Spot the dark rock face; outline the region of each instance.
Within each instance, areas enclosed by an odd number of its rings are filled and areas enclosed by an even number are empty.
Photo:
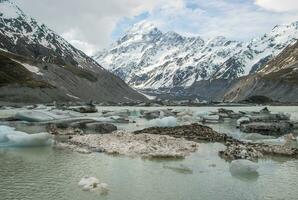
[[[1,1],[0,3],[11,8],[9,9],[16,12],[11,15],[0,14],[0,101],[9,102],[38,103],[46,103],[56,101],[64,102],[67,101],[86,101],[95,100],[99,102],[123,102],[146,101],[145,97],[129,87],[119,78],[113,75],[104,69],[95,61],[74,47],[61,37],[47,27],[28,16],[19,8],[13,3],[9,1]]]

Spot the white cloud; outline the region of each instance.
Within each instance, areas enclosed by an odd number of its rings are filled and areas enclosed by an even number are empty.
[[[174,30],[185,35],[192,35],[196,34],[206,38],[214,37],[221,35],[232,39],[243,40],[251,39],[253,37],[259,36],[271,30],[275,25],[289,23],[298,20],[298,13],[294,12],[287,12],[281,13],[268,11],[260,8],[253,3],[255,1],[242,1],[220,0],[188,0],[193,7],[187,7],[186,3],[185,5],[176,9],[155,10],[148,20],[158,23],[159,27],[165,30]]]
[[[273,26],[298,20],[298,12],[294,12],[298,7],[298,0],[207,0],[106,0],[13,0],[27,13],[41,21],[60,34],[78,48],[90,55],[97,49],[101,49],[107,47],[111,42],[113,32],[118,31],[124,31],[118,29],[117,24],[124,19],[135,19],[136,16],[145,12],[149,13],[146,19],[153,22],[163,30],[172,30],[187,35],[200,35],[206,38],[221,35],[234,39],[248,39],[261,34],[270,30]]]
[[[95,46],[99,49],[107,46],[111,41],[111,34],[119,20],[125,17],[131,18],[143,12],[149,12],[158,7],[165,5],[178,6],[182,4],[183,0],[152,0],[148,1],[140,0],[63,0],[14,0],[24,11],[41,22],[47,25],[58,33],[62,35],[74,45],[87,53],[89,53],[93,51],[92,47]],[[69,37],[69,33],[74,34],[70,39]],[[72,31],[75,30],[75,34]]]
[[[294,11],[298,11],[298,1],[296,0],[256,0],[255,3],[255,4],[268,10],[276,11],[279,12]]]

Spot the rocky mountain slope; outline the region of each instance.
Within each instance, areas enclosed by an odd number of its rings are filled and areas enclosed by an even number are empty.
[[[255,73],[263,65],[279,53],[298,38],[298,22],[274,27],[271,32],[247,42],[234,41],[223,37],[218,37],[207,40],[197,37],[185,37],[173,32],[164,33],[148,22],[141,22],[130,29],[125,36],[120,39],[107,50],[101,51],[93,57],[106,68],[123,79],[130,85],[138,89],[165,90],[172,91],[180,88],[195,92],[200,92],[207,89],[206,87],[202,88],[202,85],[211,85],[206,83],[216,80],[223,80],[229,84],[236,78]]]
[[[243,77],[238,80],[229,88],[224,96],[224,101],[241,101],[253,96],[265,96],[270,98],[275,101],[286,102],[298,102],[298,41],[294,44],[289,46],[284,50],[277,56],[269,62],[255,74]]]
[[[12,2],[8,0],[0,0],[0,97],[0,101],[40,102],[61,101],[87,101],[92,100],[118,102],[128,102],[138,100],[147,100],[144,96],[127,86],[124,81],[109,72],[103,68],[95,61],[86,55],[81,51],[75,48],[60,36],[43,24],[39,23],[34,19],[25,14],[21,9]]]

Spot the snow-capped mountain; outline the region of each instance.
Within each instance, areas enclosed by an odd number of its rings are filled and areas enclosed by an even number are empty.
[[[38,23],[36,20],[27,15],[14,3],[8,0],[0,0],[0,48],[11,52],[43,61],[50,62],[57,62],[61,64],[73,64],[83,68],[87,68],[92,69],[93,67],[102,68],[95,61],[91,59],[82,52],[71,45],[65,40],[53,31],[43,24]]]
[[[73,46],[45,25],[38,22],[24,13],[13,1],[7,0],[0,0],[0,101],[42,102],[61,101],[88,101],[93,100],[109,102],[130,102],[136,100],[146,100],[146,98],[126,85],[124,81],[114,75],[103,68],[95,61]]]
[[[164,33],[148,22],[142,22],[135,25],[127,31],[126,35],[113,44],[110,49],[99,52],[93,57],[104,67],[120,77],[132,86],[141,89],[159,89],[163,88],[188,87],[199,81],[219,79],[232,79],[250,74],[255,72],[265,63],[278,54],[286,47],[294,42],[298,37],[298,22],[287,25],[282,25],[274,27],[271,32],[247,42],[233,41],[221,36],[206,40],[200,37],[185,37],[173,32],[168,32]]]

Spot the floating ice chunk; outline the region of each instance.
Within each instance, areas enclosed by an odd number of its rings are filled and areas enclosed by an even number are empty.
[[[19,147],[29,147],[42,146],[46,146],[52,144],[52,142],[51,135],[47,133],[25,134],[27,133],[20,132],[17,134],[13,134],[7,135],[7,137],[9,141],[10,146]]]
[[[104,194],[108,193],[108,185],[105,183],[100,183],[98,179],[94,177],[83,177],[78,184],[84,191],[93,191],[101,193],[99,194]]]
[[[14,128],[6,126],[0,126],[0,147],[24,147],[43,146],[50,145],[54,142],[53,141],[50,134],[46,133],[28,134],[24,132],[17,131],[16,132]]]
[[[176,118],[171,116],[172,117],[167,117],[159,119],[154,119],[149,121],[149,125],[153,127],[175,127],[177,124],[177,120]]]
[[[231,162],[230,167],[230,171],[232,175],[242,175],[251,174],[255,174],[257,173],[258,165],[255,163],[251,161],[243,159],[238,159],[240,160],[235,160]]]
[[[206,111],[198,111],[193,114],[194,117],[200,117],[201,118],[209,115],[210,113]]]
[[[82,190],[90,190],[95,187],[100,183],[98,179],[94,177],[85,177],[83,178],[82,178],[78,184],[80,186],[84,189]]]

